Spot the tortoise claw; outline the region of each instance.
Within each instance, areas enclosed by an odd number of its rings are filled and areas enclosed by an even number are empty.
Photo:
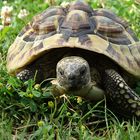
[[[124,116],[131,117],[133,116],[140,119],[140,97],[130,88],[119,74],[114,70],[110,69],[105,71],[104,80],[104,85],[106,90],[105,95],[106,93],[107,101],[112,104],[111,105],[115,111],[116,111]]]

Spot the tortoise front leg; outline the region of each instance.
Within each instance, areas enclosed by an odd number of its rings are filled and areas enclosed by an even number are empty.
[[[119,74],[114,70],[110,69],[111,70],[106,70],[104,76],[104,84],[106,92],[107,102],[108,100],[110,104],[111,102],[111,107],[119,113],[125,116],[131,117],[134,116],[139,119],[140,119],[140,97],[130,88]]]
[[[32,71],[28,69],[25,69],[23,70],[16,75],[16,77],[22,81],[26,81],[30,79],[33,79],[34,77],[34,75]]]
[[[28,68],[26,69],[25,69],[20,72],[16,75],[18,79],[19,79],[24,82],[29,80],[30,79],[36,80],[34,81],[37,83],[39,83],[43,81],[44,80],[44,76],[42,71],[38,69],[32,69]]]

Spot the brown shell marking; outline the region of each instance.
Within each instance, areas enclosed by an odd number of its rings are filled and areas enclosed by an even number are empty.
[[[111,44],[110,42],[110,44],[107,48],[105,54],[115,61],[116,62],[122,67],[130,73],[140,78],[140,73],[139,75],[140,69],[140,52],[138,51],[140,48],[140,42],[137,42],[139,43],[128,45],[119,45]],[[107,51],[108,54],[106,54]]]
[[[51,7],[53,8],[49,8],[41,14],[37,15],[33,20],[32,24],[31,25],[34,30],[36,33],[37,34],[41,34],[48,33],[52,31],[56,30],[59,25],[59,21],[64,18],[65,14],[65,11],[60,7]]]
[[[134,44],[133,46],[129,47],[130,52],[138,66],[140,67],[140,44]]]
[[[63,34],[62,38],[65,38],[63,39],[68,40],[70,36],[71,37],[75,37],[84,38],[80,36],[86,35],[85,36],[87,37],[83,37],[87,39],[88,38],[87,35],[88,33],[92,33],[93,35],[94,31],[93,28],[94,26],[92,22],[91,20],[90,22],[90,16],[92,15],[92,11],[93,11],[90,6],[83,2],[77,1],[78,2],[74,2],[69,5],[69,9],[67,9],[67,13],[66,16],[63,21],[60,27],[60,33]],[[80,41],[82,40],[80,39],[79,39]]]
[[[92,17],[96,24],[95,32],[100,36],[109,41],[116,44],[122,44],[126,45],[132,43],[136,42],[135,41],[135,38],[134,40],[133,36],[130,35],[129,32],[127,32],[122,24],[120,24],[110,18],[102,16],[94,16]]]
[[[135,35],[131,30],[130,28],[129,30],[129,24],[124,20],[117,16],[113,13],[110,11],[106,9],[97,9],[99,10],[94,10],[93,14],[95,18],[96,17],[97,17],[99,16],[105,18],[107,18],[113,21],[117,24],[117,22],[119,26],[123,27],[123,29],[122,33],[124,36],[124,38],[121,37],[120,38],[120,39],[117,38],[115,40],[113,38],[109,38],[108,40],[114,43],[116,43],[118,44],[120,40],[121,41],[120,44],[126,44],[126,45],[131,43],[135,43],[137,40],[138,42],[138,40]],[[104,26],[102,30],[103,30],[108,26]],[[123,41],[122,42],[121,40],[121,38],[122,38],[122,40],[125,40]],[[117,41],[117,39],[118,39],[118,43]],[[116,34],[117,36],[117,31]],[[99,22],[100,24],[100,21]],[[115,30],[116,32],[116,29]]]
[[[101,16],[93,16],[94,21],[95,19],[96,25],[96,30],[103,32],[110,33],[121,33],[123,31],[123,27],[119,24],[111,19],[107,17]]]
[[[84,28],[89,28],[89,18],[86,12],[79,10],[74,10],[70,12],[69,12],[64,21],[61,27],[64,28],[74,30],[78,30]]]
[[[99,10],[94,10],[93,12],[93,16],[101,16],[106,17],[113,20],[114,21],[120,24],[125,28],[127,28],[129,26],[127,22],[114,14],[114,13],[106,9],[97,9]]]
[[[91,14],[93,10],[92,9],[89,5],[85,2],[76,1],[76,2],[71,3],[69,9],[69,11],[78,10],[84,11],[85,12],[89,14]]]

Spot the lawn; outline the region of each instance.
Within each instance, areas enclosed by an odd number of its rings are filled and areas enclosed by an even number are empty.
[[[0,10],[1,12],[4,6],[8,6],[11,11],[7,18],[8,20],[4,20],[1,13],[0,22],[0,140],[55,140],[53,139],[60,140],[140,140],[140,123],[136,120],[126,120],[118,118],[111,112],[107,109],[104,101],[99,102],[98,104],[94,104],[79,97],[70,96],[58,98],[53,97],[50,93],[51,88],[51,84],[49,82],[45,87],[39,84],[35,84],[33,80],[22,82],[16,78],[8,75],[6,68],[6,55],[9,47],[12,43],[22,28],[31,20],[33,16],[49,7],[50,4],[44,0],[16,0],[2,1],[0,0]],[[112,11],[124,19],[129,22],[130,26],[134,31],[136,35],[140,38],[140,4],[135,0],[87,0],[92,8],[104,8],[108,9]],[[135,89],[139,95],[140,93],[140,83],[137,83]],[[55,5],[60,5],[63,0],[56,0]],[[8,25],[3,27],[3,24]]]

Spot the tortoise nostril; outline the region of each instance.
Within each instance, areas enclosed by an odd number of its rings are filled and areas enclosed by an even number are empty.
[[[75,75],[71,74],[68,76],[68,80],[72,80],[72,81],[76,79]]]

